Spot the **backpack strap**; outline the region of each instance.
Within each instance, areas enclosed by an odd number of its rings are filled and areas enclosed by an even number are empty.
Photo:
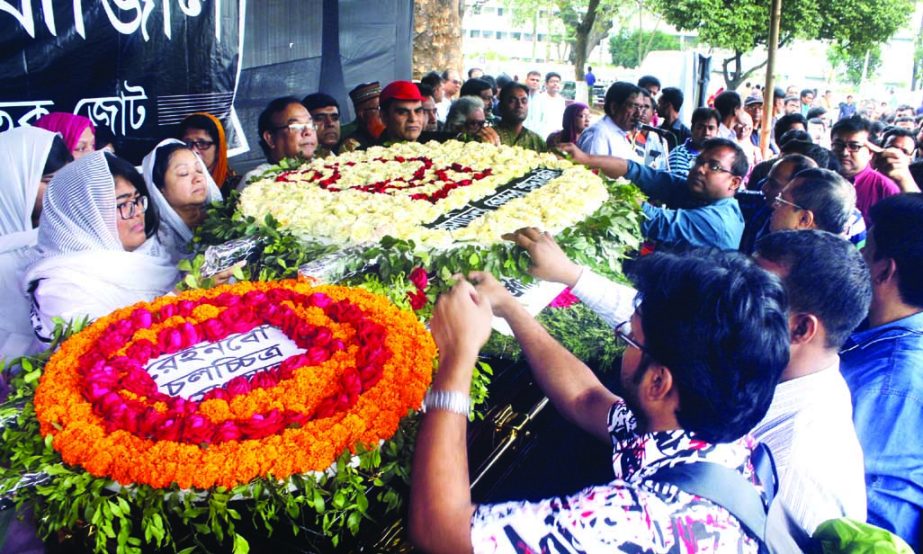
[[[774,464],[768,448],[761,444],[755,449],[751,459],[758,477],[766,490],[765,499],[757,492],[753,485],[738,472],[717,463],[703,461],[662,468],[646,479],[657,482],[668,483],[686,492],[709,500],[730,512],[739,522],[744,530],[757,541],[761,553],[768,551],[765,541],[765,535],[768,507],[775,494],[777,483]]]

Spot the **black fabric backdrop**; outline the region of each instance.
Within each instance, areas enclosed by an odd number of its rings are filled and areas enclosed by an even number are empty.
[[[362,1],[310,0],[165,0],[156,4],[135,0],[84,2],[76,15],[73,0],[0,2],[0,131],[30,123],[48,111],[78,112],[115,133],[118,152],[136,164],[160,139],[176,134],[178,122],[189,113],[206,110],[224,120],[235,153],[251,148],[232,161],[237,166],[253,165],[263,156],[257,145],[256,118],[269,100],[286,95],[302,96],[320,89],[340,100],[345,122],[353,117],[347,91],[358,83],[375,80],[384,83],[411,75],[413,0]],[[240,122],[241,137],[235,131],[235,120]]]

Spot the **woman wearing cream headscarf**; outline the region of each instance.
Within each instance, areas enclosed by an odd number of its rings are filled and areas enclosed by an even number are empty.
[[[161,224],[158,239],[174,263],[192,256],[190,245],[194,231],[204,218],[207,204],[222,201],[222,196],[201,158],[191,149],[177,139],[166,139],[157,145],[154,150],[145,157],[142,164],[143,174],[150,196],[161,217]]]
[[[180,274],[154,236],[160,226],[156,207],[149,203],[147,188],[141,175],[126,161],[104,152],[94,152],[67,166],[57,174],[47,191],[39,226],[38,241],[22,282],[23,290],[32,297],[34,330],[41,342],[49,342],[56,316],[70,322],[81,318],[95,319],[139,301],[148,301],[172,291],[180,279]]]
[[[70,153],[61,137],[55,133],[34,127],[19,127],[0,134],[0,220],[0,360],[10,359],[30,353],[29,348],[33,340],[32,328],[29,319],[30,302],[21,289],[20,281],[27,262],[30,248],[35,245],[38,233],[36,227],[42,208],[42,198],[47,184],[58,170],[72,160]]]

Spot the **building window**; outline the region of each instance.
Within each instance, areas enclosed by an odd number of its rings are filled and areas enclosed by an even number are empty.
[[[473,38],[479,38],[481,33],[480,32],[479,30],[471,30],[470,33],[470,37]]]
[[[515,40],[521,40],[522,38],[522,33],[518,32],[514,32],[513,34],[512,32],[512,39]]]
[[[506,39],[508,35],[508,33],[498,31],[496,34],[496,38],[499,39]]]

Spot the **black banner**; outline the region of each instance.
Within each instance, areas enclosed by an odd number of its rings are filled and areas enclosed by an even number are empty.
[[[115,136],[117,151],[135,164],[162,138],[176,135],[178,123],[191,112],[208,111],[223,121],[233,145],[233,106],[239,73],[245,0],[21,0],[17,2],[0,0],[0,131],[31,123],[48,112],[71,112],[89,117],[96,126],[109,128]]]

